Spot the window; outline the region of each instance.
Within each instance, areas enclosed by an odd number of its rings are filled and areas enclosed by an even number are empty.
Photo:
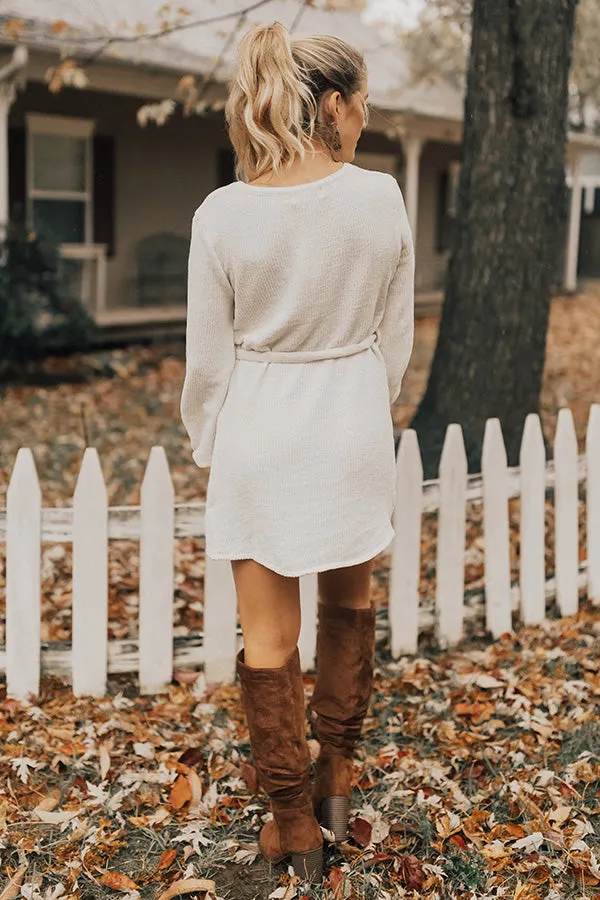
[[[28,221],[34,230],[44,230],[58,243],[87,243],[93,240],[92,177],[92,140],[95,122],[85,119],[29,114],[27,118],[28,139],[27,190]]]

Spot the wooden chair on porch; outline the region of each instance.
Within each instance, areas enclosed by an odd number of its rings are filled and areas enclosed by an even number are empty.
[[[138,242],[135,252],[137,271],[136,285],[138,305],[142,307],[149,306],[171,306],[186,305],[187,269],[189,240],[173,233],[163,232],[147,236]]]

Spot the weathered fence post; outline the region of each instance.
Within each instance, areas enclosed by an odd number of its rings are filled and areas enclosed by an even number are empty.
[[[526,417],[520,451],[520,609],[522,622],[527,625],[540,623],[545,618],[545,450],[542,430],[539,415],[532,413]]]
[[[229,560],[213,559],[205,555],[204,625],[203,632],[204,670],[206,682],[212,683],[225,682],[233,682],[235,678],[235,658],[237,651],[237,597],[231,564]]]
[[[464,566],[466,527],[466,496],[467,462],[461,426],[455,423],[448,426],[446,433],[440,463],[440,496],[437,545],[436,626],[436,637],[440,646],[444,648],[458,643],[463,636],[464,602]]]
[[[507,457],[499,418],[486,420],[482,453],[483,501],[485,553],[485,598],[486,626],[495,639],[504,633],[512,630],[510,583],[510,560],[507,471]]]
[[[174,577],[174,492],[166,454],[163,447],[153,446],[150,453],[141,488],[140,535],[139,657],[139,682],[141,694],[164,693],[173,676],[173,599]]]
[[[7,697],[27,701],[29,693],[37,697],[39,693],[40,676],[41,556],[41,492],[32,451],[28,448],[21,448],[18,452],[7,491],[6,578],[6,667]]]
[[[579,562],[578,539],[578,486],[577,465],[578,449],[572,413],[569,408],[562,408],[559,412],[555,440],[555,557],[557,602],[562,615],[575,615],[578,610],[578,574]]]
[[[588,588],[588,596],[594,605],[600,604],[600,403],[591,405],[586,438],[586,450],[587,472],[586,499]]]
[[[106,488],[97,452],[94,448],[86,448],[73,497],[73,593],[72,616],[72,688],[75,696],[106,696],[107,680],[108,625],[108,509]]]
[[[396,502],[393,520],[395,535],[393,542],[389,579],[388,605],[391,651],[393,657],[397,658],[404,653],[416,653],[418,645],[418,629],[421,536],[423,481],[423,470],[417,435],[413,429],[406,429],[402,435],[397,459]]]

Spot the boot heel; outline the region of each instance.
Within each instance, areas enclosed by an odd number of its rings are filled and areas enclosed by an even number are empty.
[[[295,874],[303,880],[315,883],[320,883],[323,878],[323,849],[322,846],[314,850],[301,853],[291,853],[292,866]]]
[[[334,834],[336,843],[348,839],[348,822],[350,807],[350,802],[348,798],[340,796],[328,797],[322,800],[322,824]]]

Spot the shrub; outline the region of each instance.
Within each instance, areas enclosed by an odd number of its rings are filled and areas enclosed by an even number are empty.
[[[61,262],[57,245],[43,234],[35,234],[19,223],[10,223],[4,240],[0,242],[0,366],[6,367],[21,365],[43,356],[52,348],[83,349],[88,346],[96,326],[93,319],[78,298],[69,294],[65,289],[61,275]]]

